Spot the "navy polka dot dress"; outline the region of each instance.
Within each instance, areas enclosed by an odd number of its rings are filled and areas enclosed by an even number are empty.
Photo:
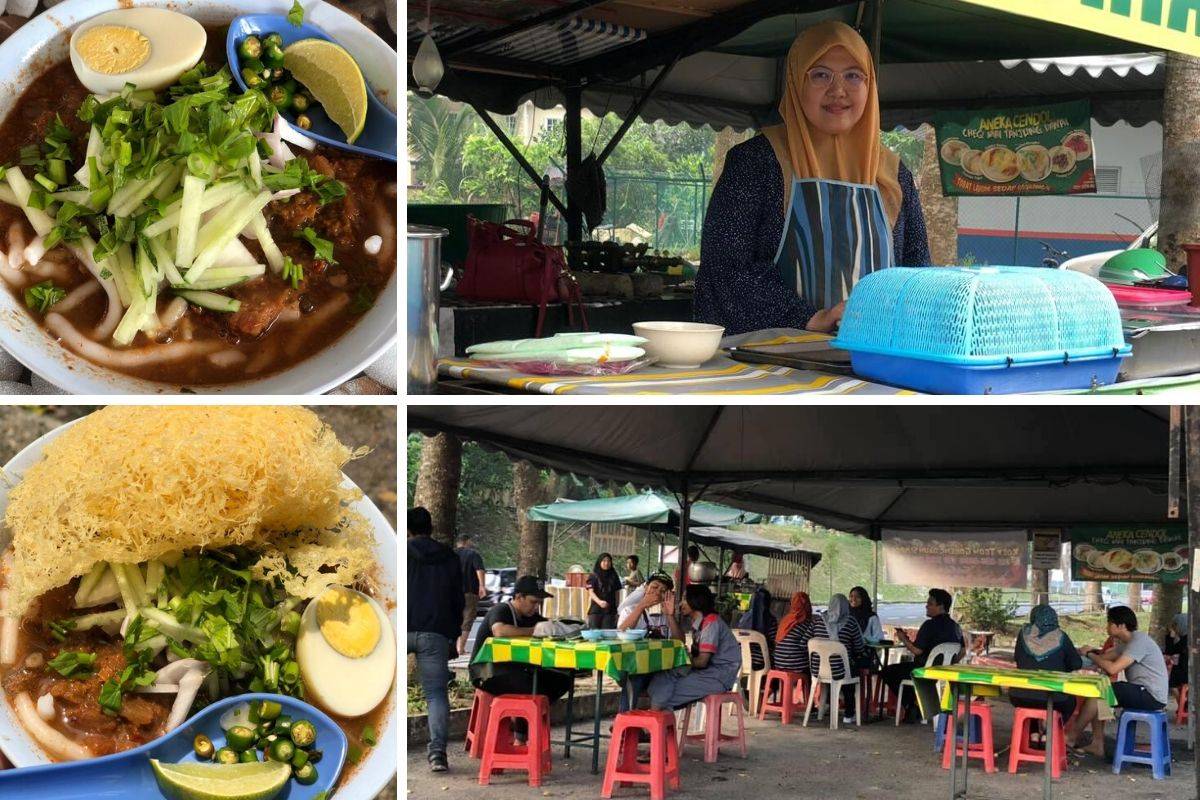
[[[774,151],[766,136],[759,135],[729,150],[723,171],[711,197],[702,232],[701,267],[697,277],[694,310],[695,320],[725,326],[727,335],[771,328],[804,328],[816,309],[784,284],[774,261],[785,223],[783,178]],[[927,266],[930,262],[927,231],[912,173],[901,163],[897,177],[902,191],[902,205],[892,233],[897,266]]]

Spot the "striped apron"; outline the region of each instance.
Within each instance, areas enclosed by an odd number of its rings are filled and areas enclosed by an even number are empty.
[[[846,299],[855,283],[864,276],[879,269],[894,266],[892,235],[879,192],[876,186],[817,179],[793,179],[782,238],[775,257],[775,263],[785,283],[818,309],[831,308]]]

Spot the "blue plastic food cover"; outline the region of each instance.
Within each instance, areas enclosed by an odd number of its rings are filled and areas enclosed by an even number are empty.
[[[864,377],[926,391],[957,393],[1013,392],[1091,387],[1115,381],[1121,359],[1131,352],[1123,337],[1119,311],[1111,292],[1098,280],[1071,270],[1019,267],[887,268],[864,277],[852,291],[834,346],[851,351],[854,370]]]

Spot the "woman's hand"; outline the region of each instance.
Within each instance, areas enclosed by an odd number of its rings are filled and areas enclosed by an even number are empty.
[[[845,310],[845,301],[829,309],[822,309],[815,312],[805,328],[810,331],[828,333],[833,332],[839,325]]]
[[[606,609],[609,607],[609,602],[599,599],[594,602],[601,608]]]
[[[663,607],[663,613],[669,617],[674,616],[675,611],[674,592],[668,591],[662,596],[661,603]]]

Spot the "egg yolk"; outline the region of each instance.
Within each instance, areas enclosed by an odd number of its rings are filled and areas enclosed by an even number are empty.
[[[334,650],[349,658],[361,658],[373,652],[381,637],[381,628],[377,615],[368,602],[356,592],[340,587],[332,587],[318,598],[316,614],[318,625],[323,637]]]
[[[149,58],[151,49],[149,40],[140,32],[130,27],[111,25],[99,25],[84,32],[76,42],[76,49],[86,65],[97,72],[109,75],[116,75],[131,71],[142,65]]]

